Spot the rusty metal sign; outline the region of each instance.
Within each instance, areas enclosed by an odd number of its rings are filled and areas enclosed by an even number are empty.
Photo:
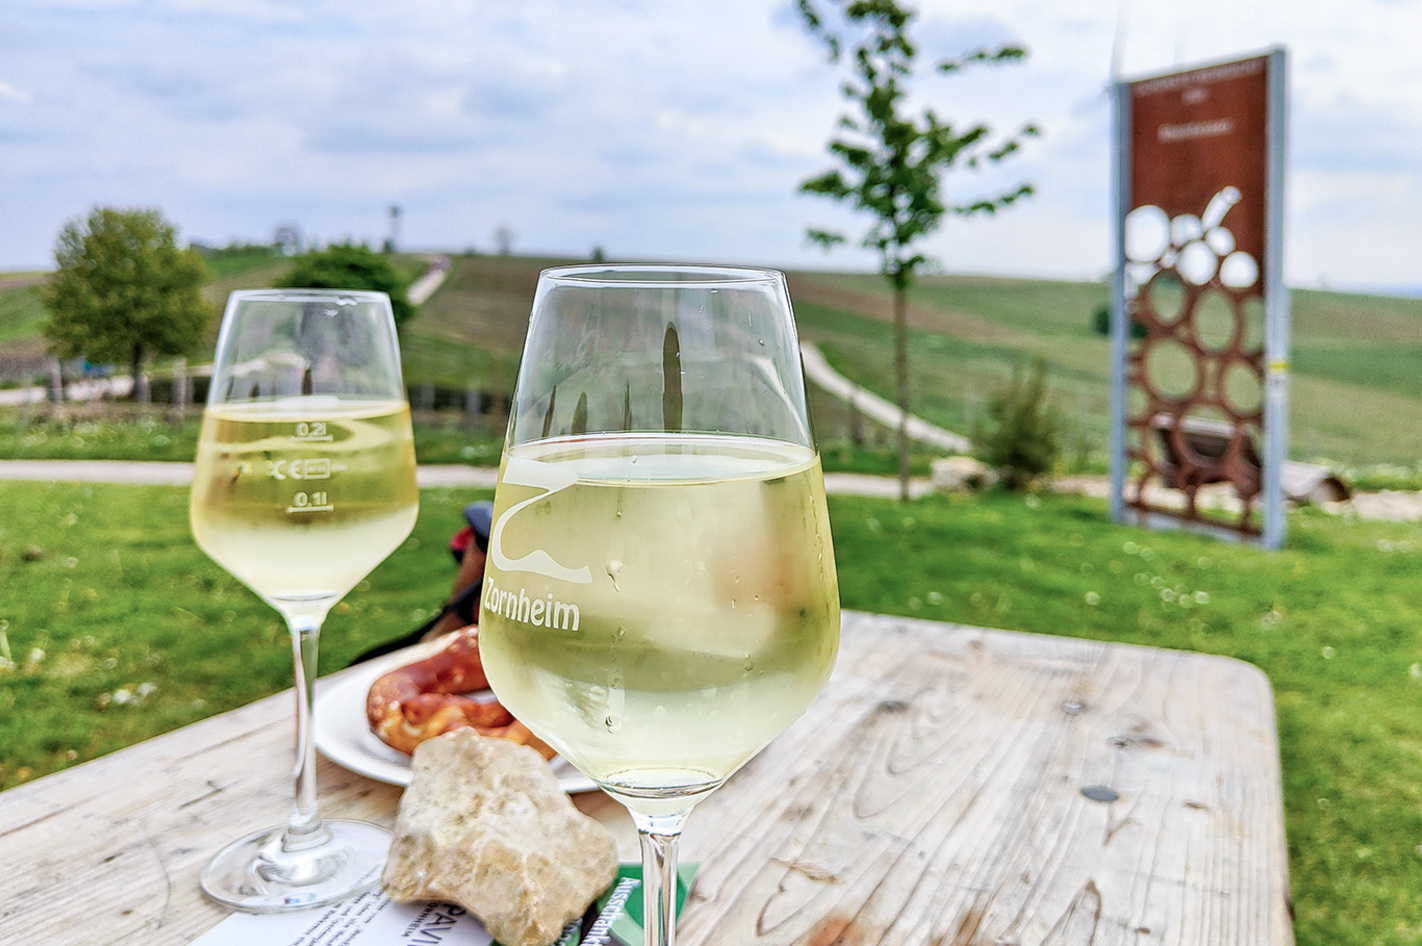
[[[1117,521],[1135,520],[1154,527],[1179,526],[1252,539],[1272,548],[1283,544],[1281,470],[1286,444],[1288,309],[1281,278],[1281,232],[1285,53],[1278,49],[1269,54],[1116,85],[1117,267],[1113,289],[1112,512]]]

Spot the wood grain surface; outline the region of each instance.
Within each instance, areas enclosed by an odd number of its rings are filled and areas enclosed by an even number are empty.
[[[1271,689],[1257,668],[1226,658],[850,613],[845,615],[840,658],[832,682],[807,714],[692,814],[682,846],[683,859],[702,864],[680,928],[680,946],[704,944],[992,944],[1292,944],[1279,766]],[[210,856],[227,841],[288,814],[293,707],[288,692],[0,794],[0,943],[185,945],[226,916],[199,893],[196,879]],[[392,824],[401,791],[322,761],[319,774],[322,814]],[[615,829],[623,859],[637,859],[630,821],[615,803],[595,793],[578,796],[579,805]]]

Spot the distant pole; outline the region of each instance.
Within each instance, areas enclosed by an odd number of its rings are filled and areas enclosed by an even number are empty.
[[[386,242],[386,252],[397,252],[400,242],[400,232],[401,210],[400,206],[392,204],[388,208],[389,218],[389,235]]]

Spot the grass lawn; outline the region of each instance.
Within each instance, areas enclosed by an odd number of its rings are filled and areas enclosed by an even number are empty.
[[[1275,554],[1180,533],[1148,533],[1108,523],[1102,503],[1074,497],[995,494],[974,498],[930,497],[903,505],[879,499],[830,498],[844,606],[869,611],[1231,655],[1260,665],[1274,684],[1279,722],[1293,891],[1300,944],[1409,943],[1422,935],[1422,724],[1422,625],[1415,619],[1422,594],[1422,526],[1352,522],[1308,512],[1292,515],[1289,548]],[[0,674],[0,786],[7,787],[286,687],[291,673],[289,644],[275,614],[199,552],[188,537],[185,489],[0,482],[0,642],[14,667]],[[415,627],[447,591],[454,568],[443,548],[469,492],[426,491],[413,537],[331,614],[323,641],[323,669],[337,668],[365,647]]]

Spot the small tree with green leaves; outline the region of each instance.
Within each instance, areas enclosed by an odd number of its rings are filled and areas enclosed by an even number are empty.
[[[215,310],[200,294],[209,273],[198,251],[177,247],[175,228],[156,210],[95,208],[85,220],[70,221],[62,230],[55,253],[57,269],[39,294],[51,317],[44,330],[52,349],[63,358],[86,357],[90,362],[127,364],[136,385],[144,362],[151,356],[187,354],[204,339]]]
[[[1047,362],[1039,357],[1033,360],[1030,371],[1024,372],[1020,362],[1014,365],[1010,382],[989,400],[973,434],[974,444],[980,459],[998,470],[1003,484],[1013,491],[1025,489],[1053,471],[1061,451],[1061,417],[1051,403],[1047,382]]]
[[[296,260],[294,266],[279,283],[280,287],[360,290],[384,292],[390,297],[394,320],[398,326],[415,314],[415,308],[408,298],[406,281],[385,256],[363,245],[349,244],[333,244],[324,249],[306,254]]]
[[[802,182],[800,191],[837,199],[874,218],[861,243],[879,254],[882,274],[892,283],[895,336],[895,388],[902,417],[898,432],[900,495],[907,500],[909,474],[907,328],[908,291],[928,257],[915,250],[916,243],[938,229],[946,212],[965,216],[994,213],[1033,193],[1030,183],[964,203],[945,202],[940,179],[949,170],[999,162],[1019,150],[1023,139],[1039,134],[1031,123],[994,145],[987,125],[977,124],[959,131],[930,108],[912,114],[908,101],[909,86],[916,72],[918,50],[907,33],[915,12],[893,0],[827,0],[840,8],[841,30],[828,27],[814,0],[797,0],[800,14],[811,34],[823,41],[834,64],[850,46],[849,77],[841,88],[853,108],[838,121],[842,133],[831,139],[828,149],[842,166]],[[955,59],[940,60],[933,68],[940,73],[953,73],[973,65],[1021,61],[1027,53],[1019,46],[1009,45],[994,49],[977,49]],[[828,248],[845,241],[843,234],[823,229],[809,229],[809,240]]]

